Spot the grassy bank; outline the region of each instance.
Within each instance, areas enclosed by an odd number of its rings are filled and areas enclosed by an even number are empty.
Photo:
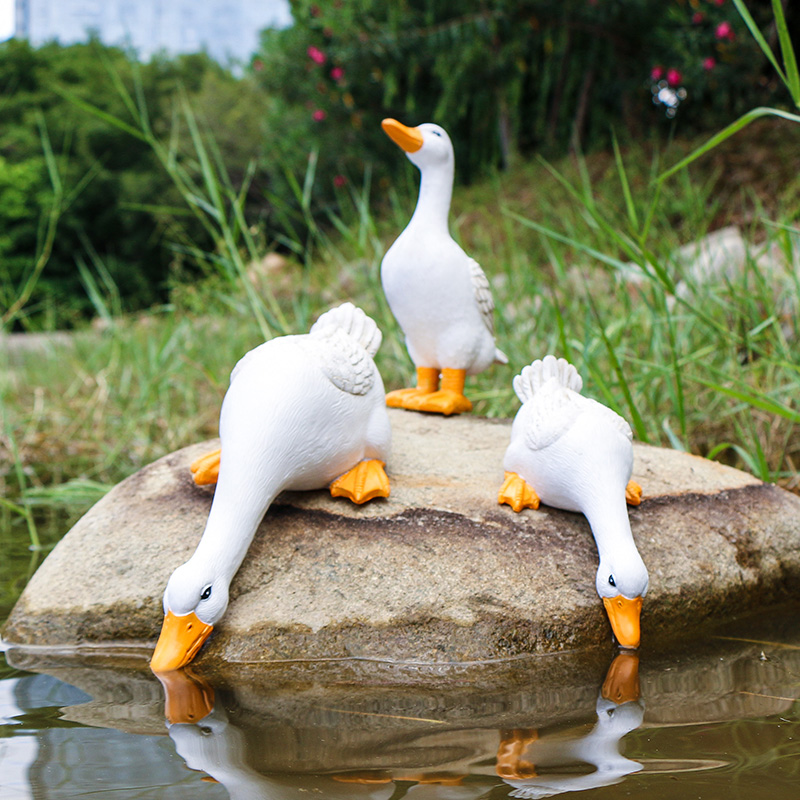
[[[526,363],[549,352],[571,359],[583,374],[586,392],[613,407],[630,421],[639,440],[679,448],[720,459],[793,488],[800,455],[800,354],[798,323],[800,243],[794,227],[798,206],[800,151],[793,126],[764,121],[686,173],[680,173],[655,194],[653,176],[688,152],[692,143],[674,143],[665,153],[646,146],[557,163],[525,162],[474,186],[456,190],[451,219],[454,234],[483,266],[494,288],[498,342],[510,358],[511,367],[495,367],[467,384],[477,415],[508,417],[519,407],[510,380]],[[102,325],[29,350],[4,341],[0,363],[0,491],[9,500],[85,506],[110,485],[172,449],[215,435],[220,403],[234,362],[267,335],[305,331],[322,310],[350,298],[375,318],[385,335],[377,360],[388,389],[407,384],[414,371],[380,289],[379,264],[384,251],[405,224],[414,205],[414,169],[405,165],[397,185],[342,188],[341,212],[311,225],[311,234],[291,243],[291,258],[261,262],[267,246],[247,241],[208,260],[229,264],[199,284],[175,287],[172,305],[132,319],[115,315],[112,285],[88,281]],[[677,248],[733,221],[758,249],[732,274],[698,275],[673,255]],[[770,266],[756,257],[768,250]]]

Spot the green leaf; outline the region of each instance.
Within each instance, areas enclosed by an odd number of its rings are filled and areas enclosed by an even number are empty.
[[[797,61],[783,10],[780,0],[772,0],[773,11],[784,63],[786,82],[796,107],[800,105],[800,75],[798,71]]]
[[[656,180],[660,183],[695,161],[700,157],[722,143],[754,121],[766,116],[774,116],[794,122],[800,123],[800,116],[774,108],[766,107],[758,107],[745,114],[708,140],[698,148],[676,164],[658,176]]]

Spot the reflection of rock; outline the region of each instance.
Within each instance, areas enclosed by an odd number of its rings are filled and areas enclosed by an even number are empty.
[[[324,775],[345,782],[451,781],[465,775],[496,784],[499,776],[511,780],[555,774],[568,753],[559,742],[568,743],[570,758],[581,760],[580,748],[605,741],[614,775],[633,765],[615,761],[612,736],[620,737],[642,713],[635,697],[635,672],[618,666],[604,678],[597,653],[592,660],[566,656],[520,660],[475,682],[455,671],[408,688],[386,682],[385,665],[365,665],[350,684],[325,684],[325,672],[304,667],[248,669],[214,686],[215,708],[225,710],[225,724],[237,730],[247,754],[244,765],[259,775]],[[761,661],[761,648],[716,639],[705,654],[642,661],[639,677],[642,695],[648,703],[644,726],[706,724],[787,712],[796,693],[796,677],[800,672],[800,650],[768,650],[769,660]],[[64,708],[63,718],[96,727],[108,727],[148,734],[165,734],[163,689],[151,673],[55,664],[51,660],[47,671],[93,695],[93,701]],[[693,753],[663,751],[671,769],[702,769],[713,765],[692,760]],[[665,768],[650,759],[644,769]]]
[[[228,664],[268,663],[286,659],[359,657],[439,663],[459,662],[579,648],[609,642],[610,631],[594,589],[596,551],[584,517],[543,507],[518,514],[495,503],[510,426],[506,423],[473,418],[444,419],[390,411],[395,451],[389,464],[393,496],[358,508],[319,492],[286,494],[268,513],[234,582],[230,610],[194,663],[202,671]],[[633,535],[652,577],[642,616],[643,645],[648,648],[670,636],[699,634],[705,622],[768,603],[800,591],[800,498],[713,462],[669,450],[636,446],[634,477],[644,488],[645,501],[630,512]],[[117,486],[64,537],[31,581],[11,615],[3,636],[12,643],[72,646],[111,641],[155,641],[162,618],[161,596],[169,573],[194,551],[208,513],[211,492],[193,486],[187,465],[210,446],[206,442],[169,455]],[[402,681],[414,671],[385,673]]]

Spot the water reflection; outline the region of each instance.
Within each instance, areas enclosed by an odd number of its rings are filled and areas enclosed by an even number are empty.
[[[47,663],[22,653],[9,654],[19,667],[38,668],[53,675],[28,676],[0,683],[14,697],[0,705],[0,796],[19,797],[79,797],[93,785],[117,798],[297,798],[313,793],[324,798],[468,800],[485,796],[535,798],[578,792],[588,800],[621,783],[626,793],[649,792],[653,797],[682,798],[689,781],[696,795],[734,780],[758,787],[768,772],[771,800],[795,797],[800,763],[800,722],[793,701],[800,676],[800,649],[771,649],[717,641],[706,655],[652,658],[641,663],[631,654],[615,658],[603,676],[596,652],[591,658],[534,659],[482,676],[451,670],[421,672],[411,685],[398,686],[397,677],[411,678],[410,666],[359,663],[259,667],[213,677],[213,685],[185,671],[162,677],[163,686],[137,664],[60,660]],[[30,694],[36,683],[69,692],[38,702]],[[13,781],[6,781],[6,767],[16,765]]]
[[[511,787],[513,797],[536,798],[614,784],[627,775],[642,769],[641,764],[620,754],[620,739],[641,724],[645,708],[640,696],[638,655],[618,654],[610,666],[595,703],[596,722],[587,734],[580,729],[557,735],[540,735],[536,727],[478,731],[473,740],[475,750],[460,771],[440,762],[442,754],[463,748],[465,732],[459,729],[443,735],[427,734],[413,738],[413,747],[418,751],[416,769],[391,766],[401,752],[395,742],[381,768],[333,771],[326,775],[267,775],[254,768],[247,755],[257,745],[256,736],[249,742],[244,730],[233,723],[221,704],[216,704],[213,688],[188,670],[158,675],[165,691],[165,713],[169,735],[180,755],[191,769],[203,772],[224,786],[232,800],[248,800],[252,798],[298,798],[312,791],[330,798],[361,797],[382,800],[393,796],[399,784],[406,784],[404,795],[420,799],[429,797],[444,800],[471,800],[485,794],[497,783],[495,774]],[[420,752],[426,750],[439,753],[439,759]],[[380,715],[391,721],[399,715]],[[417,717],[417,722],[437,723]],[[494,760],[493,771],[485,769]]]
[[[524,745],[517,755],[519,736],[513,736],[501,743],[501,747],[509,748],[513,755],[509,761],[498,759],[498,773],[514,790],[510,796],[521,798],[541,798],[572,791],[579,791],[615,784],[627,775],[641,770],[644,766],[637,761],[627,758],[620,753],[621,738],[643,724],[644,704],[641,698],[638,671],[638,656],[624,653],[617,656],[611,665],[597,699],[596,707],[597,721],[590,731],[584,735],[574,733],[562,738],[546,738],[535,735],[521,738]],[[580,772],[587,767],[594,767],[592,772]]]

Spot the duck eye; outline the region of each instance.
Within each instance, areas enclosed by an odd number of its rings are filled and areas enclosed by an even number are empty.
[[[609,575],[608,582],[612,587],[616,587],[616,583],[613,575]]]
[[[433,134],[439,137],[443,136],[442,135],[439,131],[434,131],[436,130],[430,132],[434,133]]]
[[[212,590],[212,585],[208,585],[202,592],[200,596],[201,601],[202,600],[206,600],[211,596]]]

